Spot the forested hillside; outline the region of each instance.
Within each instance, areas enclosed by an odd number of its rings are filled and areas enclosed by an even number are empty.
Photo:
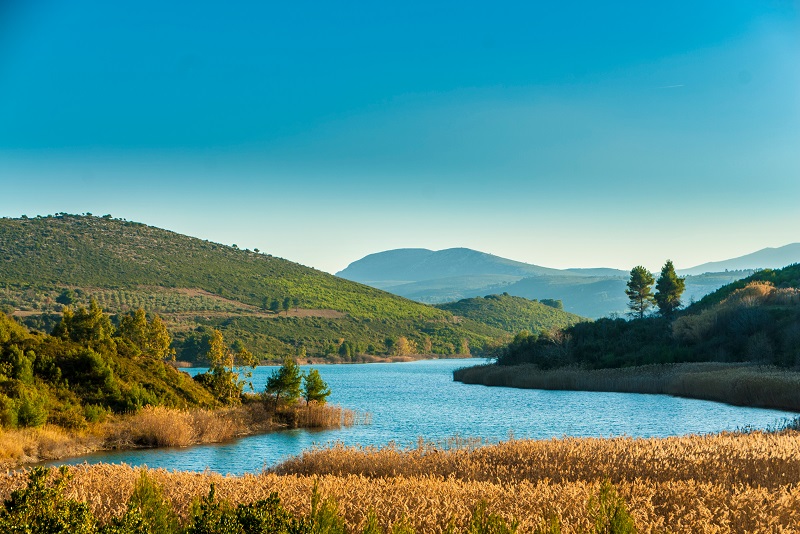
[[[219,406],[219,402],[212,393],[185,373],[177,371],[163,360],[163,355],[148,350],[141,341],[126,334],[124,329],[115,334],[109,318],[98,308],[87,310],[79,308],[78,313],[59,325],[60,329],[54,337],[30,331],[0,312],[0,427],[6,428],[39,426],[47,422],[71,429],[83,428],[87,423],[101,421],[109,414],[134,412],[146,405],[178,408]]]
[[[469,320],[455,321],[453,314],[256,251],[213,243],[138,223],[112,218],[61,214],[54,216],[0,220],[0,310],[10,313],[32,326],[48,331],[58,320],[57,314],[64,304],[85,304],[93,297],[110,314],[142,307],[163,316],[174,337],[179,358],[192,360],[199,354],[211,328],[221,329],[228,339],[238,339],[261,359],[290,354],[329,357],[348,360],[359,354],[385,355],[397,349],[396,339],[403,337],[433,353],[448,354],[467,346],[477,352],[507,335],[504,331]]]
[[[505,293],[498,295],[490,295],[468,299],[464,299],[457,302],[437,305],[438,308],[449,311],[455,315],[491,325],[512,334],[525,330],[536,333],[556,328],[564,328],[586,320],[580,316],[563,311],[563,305],[561,301],[551,300],[536,301],[514,296]]]
[[[728,362],[748,362],[786,367],[800,367],[800,263],[777,270],[764,270],[722,288],[671,317],[652,316],[628,321],[621,319],[601,319],[592,323],[580,323],[559,332],[538,336],[519,336],[499,353],[498,363],[505,365],[532,363],[543,369],[576,365],[591,368],[622,367],[658,363],[701,362],[709,361]]]

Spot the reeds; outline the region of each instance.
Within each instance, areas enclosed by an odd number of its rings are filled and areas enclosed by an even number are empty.
[[[223,442],[238,437],[280,430],[287,427],[318,428],[334,428],[369,423],[369,414],[362,414],[334,405],[306,405],[282,406],[277,414],[271,404],[253,400],[242,405],[230,408],[209,409],[179,409],[147,406],[135,413],[110,417],[104,422],[91,425],[80,431],[67,430],[50,424],[37,428],[14,430],[0,429],[0,468],[12,468],[22,464],[73,457],[101,450],[149,447],[183,447],[197,444]],[[285,423],[287,417],[292,421],[291,425]]]
[[[372,513],[383,528],[406,521],[418,534],[443,532],[451,524],[458,532],[466,529],[472,512],[485,501],[486,509],[508,521],[518,521],[520,532],[532,532],[548,520],[556,520],[564,533],[587,532],[593,527],[588,501],[596,499],[605,480],[612,481],[640,532],[713,533],[798,532],[800,521],[800,432],[785,431],[777,433],[754,432],[658,439],[563,439],[538,441],[518,440],[485,447],[445,449],[430,443],[410,450],[337,448],[311,452],[268,473],[239,477],[154,470],[149,472],[181,517],[187,518],[193,498],[208,494],[209,484],[214,483],[218,497],[235,503],[250,503],[277,491],[285,508],[296,515],[309,515],[314,482],[323,496],[334,498],[349,532],[361,532]],[[71,497],[88,502],[99,519],[104,520],[122,514],[139,474],[137,469],[124,466],[96,465],[72,468],[75,476],[68,489]],[[0,498],[7,498],[11,490],[25,485],[26,474],[17,471],[0,479]]]
[[[621,368],[588,370],[574,367],[542,370],[534,365],[519,365],[511,366],[485,365],[459,369],[454,372],[454,380],[466,383],[533,389],[561,390],[602,391],[663,394],[716,401],[736,405],[800,411],[800,372],[775,367],[746,364],[732,364],[710,362],[654,365]]]

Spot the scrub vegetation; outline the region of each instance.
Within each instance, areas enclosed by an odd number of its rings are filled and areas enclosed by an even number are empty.
[[[329,390],[318,372],[304,375],[294,366],[298,386],[303,382],[304,390],[273,400],[267,392],[246,392],[247,367],[255,363],[251,354],[239,343],[228,345],[219,331],[214,329],[206,357],[212,364],[209,371],[193,378],[169,365],[172,354],[170,334],[158,315],[149,316],[141,309],[112,319],[94,302],[87,308],[66,306],[51,335],[31,331],[0,312],[0,466],[78,455],[100,449],[189,445],[229,440],[234,437],[289,427],[335,427],[356,423],[356,413],[324,403]],[[305,394],[303,402],[298,402],[301,392]]]
[[[579,389],[661,393],[717,400],[737,404],[800,410],[800,327],[800,265],[792,265],[779,270],[765,270],[725,287],[679,312],[669,307],[669,313],[628,320],[607,318],[537,335],[526,332],[518,333],[512,342],[496,352],[496,365],[457,371],[457,379],[479,384],[554,389]],[[689,365],[712,361],[717,365]],[[632,310],[639,316],[642,308],[638,306]]]
[[[457,302],[436,305],[436,307],[450,312],[457,316],[481,322],[503,330],[511,334],[524,330],[535,332],[546,331],[555,328],[564,328],[588,320],[577,315],[563,311],[563,305],[561,301],[549,299],[531,300],[503,293],[461,300]]]
[[[465,343],[472,352],[481,352],[507,338],[507,332],[476,320],[456,318],[452,313],[415,302],[257,251],[209,242],[138,223],[113,218],[59,214],[55,216],[0,220],[0,311],[15,315],[31,327],[50,333],[65,303],[88,305],[92,298],[109,313],[124,313],[141,307],[162,317],[173,336],[177,359],[200,363],[197,346],[206,342],[209,330],[220,330],[228,339],[237,339],[260,359],[281,359],[285,356],[326,358],[332,361],[357,361],[363,356],[392,358],[392,343],[402,336],[428,350],[426,354],[448,355],[457,353]]]

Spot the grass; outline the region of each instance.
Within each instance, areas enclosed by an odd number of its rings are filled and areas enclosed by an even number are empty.
[[[13,468],[23,464],[74,457],[101,450],[161,447],[184,447],[198,444],[223,442],[239,437],[290,428],[336,428],[369,423],[369,414],[362,414],[334,405],[300,404],[280,407],[276,412],[271,404],[252,399],[242,405],[211,410],[199,408],[183,409],[147,406],[135,413],[122,415],[109,415],[106,421],[90,425],[82,430],[69,430],[53,425],[34,428],[0,430],[0,468]]]
[[[236,477],[205,473],[189,473],[149,470],[147,475],[161,486],[165,498],[184,521],[191,517],[192,503],[206,494],[213,482],[217,497],[234,505],[266,499],[276,491],[286,511],[303,517],[311,514],[313,487],[338,510],[347,532],[362,532],[371,521],[383,529],[402,524],[418,533],[441,533],[451,527],[457,532],[480,532],[471,526],[479,509],[511,526],[516,521],[519,532],[596,532],[633,523],[637,532],[714,533],[795,532],[800,520],[800,432],[788,430],[652,439],[614,438],[574,438],[537,441],[514,440],[491,446],[448,449],[429,444],[409,450],[336,448],[309,452],[266,473]],[[122,515],[142,471],[126,465],[98,465],[69,468],[74,475],[66,490],[69,497],[87,502],[97,518],[106,521]],[[26,472],[13,472],[0,479],[0,499],[26,484]]]
[[[800,411],[800,372],[769,366],[707,362],[708,363],[657,364],[634,367],[590,370],[572,367],[543,370],[532,364],[511,366],[485,365],[459,369],[454,372],[454,379],[464,383],[532,389],[596,391],[661,394],[715,401],[736,405],[779,409],[790,411]]]

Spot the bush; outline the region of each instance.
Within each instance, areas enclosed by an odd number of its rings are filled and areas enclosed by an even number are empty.
[[[592,497],[589,501],[588,508],[590,519],[594,526],[593,533],[598,534],[633,534],[637,532],[633,519],[627,511],[624,500],[619,496],[615,488],[608,479],[601,483],[597,498]]]
[[[69,478],[66,467],[61,468],[57,477],[50,483],[50,470],[37,466],[30,472],[28,487],[13,492],[0,511],[0,532],[11,533],[38,534],[93,534],[97,532],[95,521],[87,504],[65,498],[63,493]]]

